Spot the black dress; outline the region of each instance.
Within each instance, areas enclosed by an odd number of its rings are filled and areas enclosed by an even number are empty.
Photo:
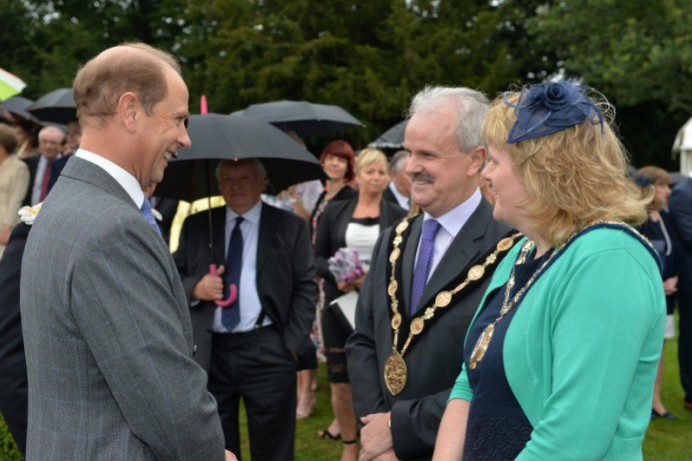
[[[678,253],[680,247],[676,232],[668,212],[660,210],[660,220],[656,222],[651,220],[647,220],[638,228],[639,232],[647,238],[658,252],[663,267],[662,278],[664,280],[678,275]],[[667,315],[673,315],[675,304],[675,295],[666,295]]]
[[[529,440],[533,428],[509,386],[504,367],[503,346],[508,327],[517,311],[522,305],[521,301],[516,305],[500,320],[495,325],[494,332],[483,359],[474,370],[469,369],[470,356],[476,342],[483,330],[500,316],[506,284],[488,296],[486,305],[471,327],[464,347],[464,358],[473,395],[470,405],[464,449],[464,460],[475,461],[487,460],[491,461],[512,460],[516,458]],[[549,256],[551,252],[547,252],[541,258],[529,260],[515,267],[515,285],[511,297],[525,284],[531,276]]]

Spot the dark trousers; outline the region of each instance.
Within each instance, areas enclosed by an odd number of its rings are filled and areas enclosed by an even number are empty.
[[[287,461],[293,459],[296,422],[296,364],[277,330],[271,326],[258,329],[248,333],[234,334],[213,334],[208,388],[217,401],[227,448],[240,458],[239,403],[241,396],[246,409],[252,461]]]
[[[692,291],[686,290],[681,290],[678,294],[679,326],[678,351],[679,369],[680,370],[681,382],[685,395],[685,401],[692,402]]]

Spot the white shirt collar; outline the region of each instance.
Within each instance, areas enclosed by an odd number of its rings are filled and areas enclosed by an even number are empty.
[[[427,212],[424,213],[424,221],[430,219],[436,219],[445,230],[451,235],[455,237],[468,220],[480,203],[482,199],[481,191],[478,188],[468,199],[459,205],[438,218],[434,218]]]
[[[254,224],[259,224],[261,213],[262,201],[260,200],[256,205],[244,214],[242,215],[244,219]],[[239,215],[227,206],[226,209],[226,221],[227,223],[235,219]]]
[[[122,186],[138,208],[141,208],[144,199],[144,195],[142,191],[141,186],[135,177],[124,169],[111,161],[97,154],[85,149],[79,148],[74,155],[77,157],[96,165],[104,170]]]

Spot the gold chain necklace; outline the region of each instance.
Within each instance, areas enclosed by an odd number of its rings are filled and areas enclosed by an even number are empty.
[[[400,352],[397,348],[402,318],[398,308],[399,304],[397,293],[399,287],[396,277],[396,264],[401,255],[400,245],[404,242],[402,235],[409,226],[409,221],[405,219],[395,227],[396,236],[393,240],[393,248],[389,257],[392,268],[387,292],[390,298],[390,304],[392,313],[391,326],[393,333],[392,352],[385,362],[384,373],[385,384],[392,395],[398,395],[405,388],[407,381],[407,367],[404,357],[415,336],[420,335],[425,327],[425,322],[434,318],[438,309],[446,307],[451,303],[454,297],[471,283],[479,280],[483,277],[488,266],[495,263],[498,259],[499,254],[507,251],[513,246],[516,239],[523,234],[516,233],[499,241],[494,251],[487,256],[483,264],[473,266],[469,270],[464,281],[452,290],[443,290],[436,295],[433,304],[425,309],[423,315],[412,319],[409,328],[409,334]]]
[[[576,237],[593,228],[600,225],[607,227],[614,228],[625,229],[640,240],[644,244],[650,247],[650,251],[655,251],[647,239],[630,226],[624,223],[601,221],[597,221],[575,232],[546,259],[534,272],[529,279],[524,285],[510,300],[509,297],[511,291],[515,284],[515,270],[517,266],[524,263],[528,253],[534,245],[534,242],[527,240],[522,247],[521,252],[513,267],[505,289],[504,298],[500,312],[500,316],[485,328],[477,340],[471,353],[469,361],[469,369],[474,370],[484,357],[493,336],[495,325],[522,299],[524,295],[535,281],[544,271],[552,260],[562,252]]]

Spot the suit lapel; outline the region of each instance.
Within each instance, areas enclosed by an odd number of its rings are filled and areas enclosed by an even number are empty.
[[[343,242],[338,243],[339,247],[335,248],[335,251],[342,247],[342,246],[346,246],[346,234],[347,228],[357,204],[357,197],[356,199],[343,201],[343,205],[339,214],[337,218],[337,223],[336,236],[343,236]]]
[[[429,305],[436,294],[460,274],[465,272],[481,253],[477,241],[483,238],[488,222],[491,217],[491,211],[489,205],[483,200],[454,239],[432,274],[421,296],[421,307]]]
[[[272,245],[274,238],[278,231],[280,223],[279,222],[278,210],[273,209],[272,207],[263,203],[261,207],[260,225],[259,229],[257,263],[257,274],[260,274],[264,263],[268,258],[269,253],[272,251]]]
[[[226,215],[226,206],[212,210],[212,229],[213,261],[216,265],[225,265],[225,237]]]

